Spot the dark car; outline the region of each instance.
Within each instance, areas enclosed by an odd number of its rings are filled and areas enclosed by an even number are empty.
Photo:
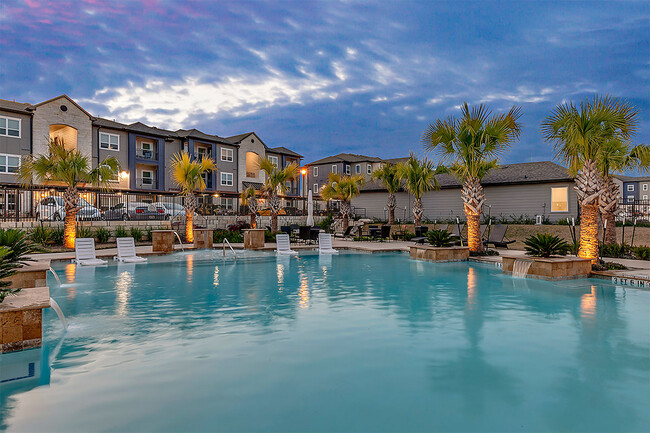
[[[103,213],[106,220],[122,220],[126,221],[131,220],[160,220],[169,218],[166,209],[162,203],[155,203],[134,202],[130,203],[119,203]]]

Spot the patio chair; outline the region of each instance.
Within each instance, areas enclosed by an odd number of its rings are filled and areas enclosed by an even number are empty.
[[[71,261],[79,265],[90,266],[103,265],[107,264],[107,261],[100,259],[99,260],[96,256],[94,238],[77,238],[75,241],[75,258]]]
[[[507,225],[498,224],[492,227],[488,240],[483,243],[488,247],[491,243],[496,248],[504,248],[508,249],[508,245],[515,242],[515,240],[508,240],[505,235],[508,227]]]
[[[415,232],[415,236],[411,240],[414,242],[423,244],[427,238],[425,234],[429,231],[427,226],[415,226],[414,230]]]
[[[318,237],[320,232],[320,228],[318,227],[311,227],[310,231],[310,235],[309,237],[310,243],[313,242],[317,242],[319,238]]]
[[[391,228],[391,226],[389,225],[382,225],[381,228],[381,236],[380,234],[381,239],[386,239],[390,240]]]
[[[305,243],[309,241],[310,240],[310,236],[311,226],[300,226],[299,229],[299,237],[298,235],[299,240],[304,241]]]
[[[135,245],[133,237],[121,237],[116,239],[117,245],[118,254],[113,258],[116,260],[127,263],[133,263],[146,262],[147,259],[136,255]]]
[[[350,237],[351,232],[354,227],[354,226],[349,225],[346,230],[342,233],[335,233],[334,236],[336,238],[346,238]]]
[[[276,254],[284,255],[288,255],[297,254],[296,251],[291,250],[290,245],[290,239],[288,234],[276,234],[276,251],[275,249]]]
[[[333,249],[332,244],[332,235],[327,233],[319,233],[318,237],[319,247],[319,254],[338,254],[337,250]]]
[[[291,230],[290,226],[281,226],[280,229],[281,232],[287,234],[291,236],[292,231]]]

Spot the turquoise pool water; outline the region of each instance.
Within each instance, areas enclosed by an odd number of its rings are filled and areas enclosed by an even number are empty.
[[[404,254],[343,254],[325,259],[313,254],[281,259],[258,253],[236,263],[221,260],[216,253],[178,253],[171,260],[159,258],[149,264],[77,269],[72,265],[58,265],[62,287],[51,281],[52,294],[68,317],[69,328],[62,339],[62,327],[53,311],[46,311],[44,348],[0,356],[1,376],[17,378],[0,384],[0,430],[17,431],[317,431],[647,431],[650,427],[650,292],[614,286],[602,280],[551,282],[510,278],[488,264],[434,264],[410,261]]]

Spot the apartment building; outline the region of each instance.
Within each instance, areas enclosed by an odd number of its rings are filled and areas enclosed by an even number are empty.
[[[373,171],[379,167],[383,161],[378,157],[345,153],[341,153],[336,155],[326,157],[310,163],[306,165],[307,171],[305,183],[307,190],[311,190],[315,196],[320,196],[320,191],[324,185],[328,182],[328,178],[331,173],[343,175],[362,175],[369,182]]]
[[[650,177],[636,177],[620,175],[614,175],[613,178],[614,182],[619,186],[619,198],[626,203],[634,203],[638,201],[646,201],[650,200]]]

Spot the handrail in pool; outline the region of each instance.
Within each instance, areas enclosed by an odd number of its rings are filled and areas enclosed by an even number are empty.
[[[224,238],[222,243],[223,251],[223,256],[225,257],[226,252],[225,248],[226,244],[227,244],[231,251],[232,251],[236,261],[238,259],[237,255],[231,245],[228,239]]]

